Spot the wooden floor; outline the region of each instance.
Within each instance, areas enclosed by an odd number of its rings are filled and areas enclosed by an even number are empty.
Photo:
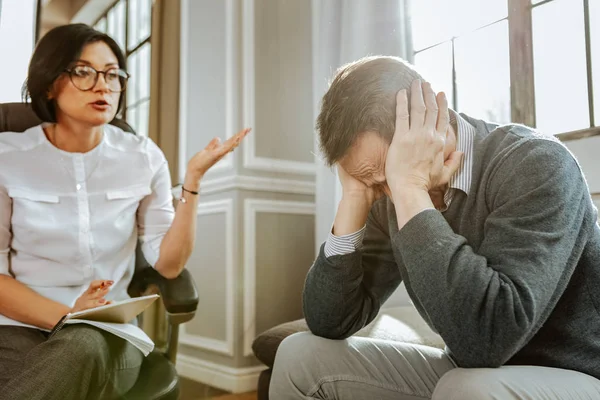
[[[181,378],[181,389],[182,391],[180,400],[256,400],[257,396],[256,393],[237,394],[231,394],[202,384],[194,381],[183,378]]]

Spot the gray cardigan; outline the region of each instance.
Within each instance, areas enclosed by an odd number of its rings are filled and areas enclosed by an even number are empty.
[[[592,202],[585,179],[574,156],[555,137],[543,135],[521,125],[496,126],[462,115],[478,129],[475,141],[472,185],[468,194],[457,191],[449,209],[443,213],[430,209],[417,215],[399,231],[393,204],[386,197],[375,203],[369,216],[362,248],[350,254],[325,257],[323,248],[307,276],[303,299],[306,320],[313,334],[333,339],[348,338],[375,318],[381,306],[403,281],[414,304],[424,319],[444,340],[451,356],[460,367],[496,367],[506,364],[535,365],[572,369],[600,378],[600,229],[597,223],[597,211]]]

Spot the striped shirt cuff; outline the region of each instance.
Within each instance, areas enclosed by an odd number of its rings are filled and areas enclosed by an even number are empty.
[[[330,257],[336,255],[343,255],[352,253],[362,246],[366,225],[358,231],[347,235],[337,236],[330,232],[324,248],[325,257]]]

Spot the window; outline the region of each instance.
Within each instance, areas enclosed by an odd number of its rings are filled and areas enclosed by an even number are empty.
[[[600,126],[600,0],[417,0],[412,0],[410,8],[414,51],[414,63],[432,83],[434,89],[448,93],[453,108],[474,116],[502,123],[512,121],[534,125],[541,131],[554,134],[577,131]]]
[[[596,15],[600,10],[597,0],[551,0],[549,1],[533,1],[532,14],[536,115],[537,126],[540,130],[557,133],[579,130],[599,125],[592,106],[593,102],[592,76],[588,75],[588,58],[593,66],[592,54],[586,47],[589,39],[595,39],[587,34],[590,25],[591,7],[595,4]],[[599,47],[600,41],[598,35],[600,26],[596,26],[596,38],[595,46]],[[596,73],[597,85],[600,81],[600,73]],[[596,91],[596,103],[600,92]],[[600,22],[595,14],[596,25]],[[597,59],[596,68],[600,66]]]
[[[94,25],[95,29],[105,32],[115,39],[124,51],[127,61],[127,70],[131,75],[125,96],[124,118],[135,129],[138,134],[148,136],[150,88],[151,42],[150,44],[152,0],[119,0]]]
[[[454,1],[440,0],[412,0],[411,7],[413,45],[415,49],[414,63],[432,83],[435,91],[446,91],[452,108],[477,116],[502,123],[510,121],[510,83],[507,10],[506,0],[458,0]]]
[[[37,0],[0,0],[0,54],[9,55],[0,65],[0,103],[22,101],[22,86],[26,79],[29,61],[33,51],[35,40],[36,12]]]

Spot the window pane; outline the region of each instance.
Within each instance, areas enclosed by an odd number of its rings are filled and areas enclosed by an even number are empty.
[[[0,103],[7,102],[20,102],[22,98],[21,93],[21,87],[26,79],[29,61],[34,47],[35,13],[36,7],[36,1],[30,0],[0,0],[1,5],[0,20],[0,53],[2,57],[0,65]]]
[[[122,50],[124,50],[125,40],[125,28],[126,30],[125,21],[125,4],[124,0],[118,2],[113,9],[115,21],[114,33],[112,35],[113,39],[117,42]]]
[[[137,134],[144,136],[148,136],[149,118],[149,100],[143,102],[139,105],[137,113],[138,121]]]
[[[115,10],[115,8],[111,8],[107,14],[107,28],[106,33],[114,39],[116,40],[117,26],[118,23],[117,18],[117,14]]]
[[[140,8],[140,13],[138,21],[139,26],[138,33],[138,43],[144,40],[150,36],[151,30],[151,20],[152,4],[152,0],[138,0]]]
[[[600,126],[600,0],[591,0],[589,4],[591,32],[592,66],[593,90],[594,95],[595,123],[596,126]]]
[[[414,46],[414,50],[419,50],[473,30],[501,19],[507,17],[507,0],[426,0],[411,0],[411,18]]]
[[[452,46],[450,42],[447,42],[416,54],[415,57],[415,65],[417,69],[423,76],[427,80],[432,84],[433,88],[436,93],[441,91],[445,92],[449,101],[449,107],[454,107],[452,95],[453,91],[452,72]]]
[[[128,71],[131,76],[130,77],[128,82],[127,93],[127,104],[128,106],[138,101],[139,97],[140,76],[139,75],[139,52],[136,52],[129,57],[127,62],[128,66]]]
[[[137,133],[138,133],[137,129],[138,123],[137,114],[138,116],[138,111],[136,107],[131,107],[133,108],[128,108],[126,112],[126,122],[133,127],[136,132]]]
[[[504,123],[510,122],[510,73],[508,27],[508,21],[503,21],[473,32],[455,40],[455,57],[457,80],[458,102],[457,107],[459,111],[464,112],[473,116],[495,122]]]
[[[583,5],[581,1],[563,0],[556,0],[533,9],[533,41],[536,111],[537,127],[540,131],[553,134],[571,131],[589,127],[589,113],[587,83]]]
[[[107,30],[107,23],[106,18],[101,18],[94,27],[94,29],[95,29],[102,32],[106,32]]]
[[[138,40],[139,22],[138,24],[140,8],[139,5],[139,0],[129,0],[128,20],[128,48],[131,49],[135,47],[139,43]]]
[[[138,62],[139,64],[139,99],[149,98],[150,94],[150,78],[151,56],[151,51],[150,43],[145,43],[139,50]]]

